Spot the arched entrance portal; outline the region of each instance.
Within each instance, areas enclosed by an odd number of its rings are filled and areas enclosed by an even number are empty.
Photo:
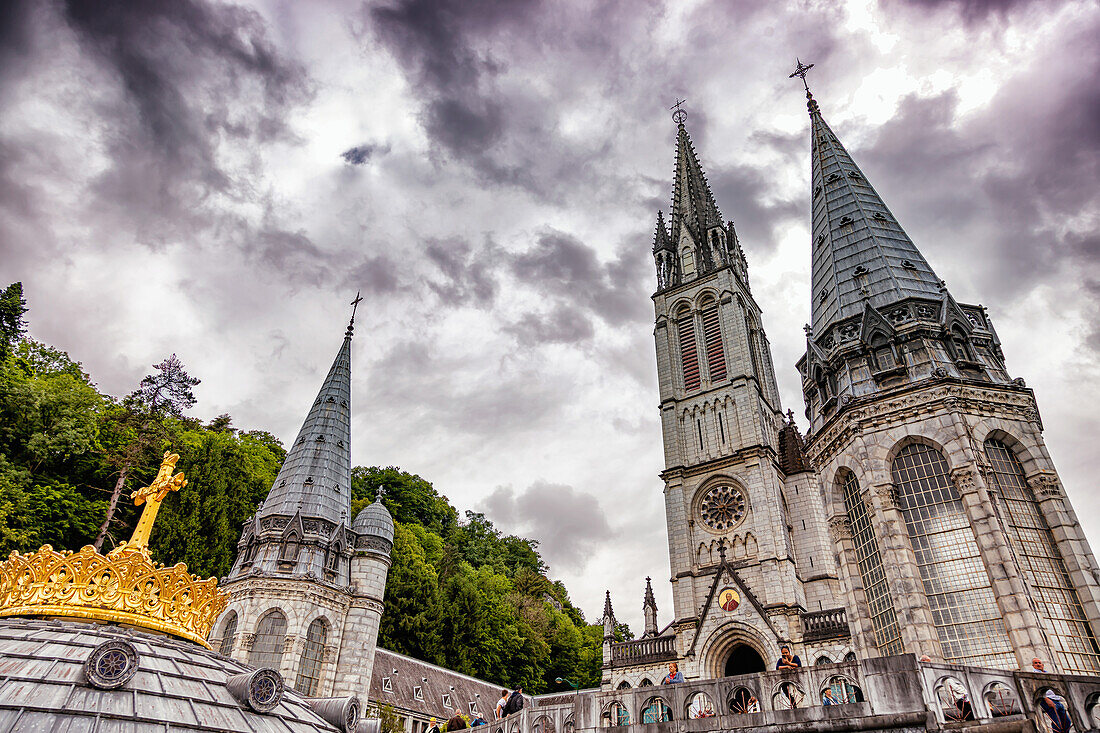
[[[741,643],[734,646],[727,657],[724,668],[724,676],[733,676],[764,671],[766,667],[764,661],[758,652],[749,645]]]

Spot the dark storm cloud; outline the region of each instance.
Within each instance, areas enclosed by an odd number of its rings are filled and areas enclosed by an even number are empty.
[[[354,166],[363,165],[369,162],[373,158],[376,153],[384,154],[390,151],[388,146],[380,146],[372,144],[363,144],[347,149],[340,155],[347,163]]]
[[[892,6],[910,6],[914,8],[926,10],[944,8],[949,8],[955,11],[968,23],[987,19],[991,17],[1004,17],[1012,10],[1032,4],[1036,0],[882,0],[881,5],[889,10]]]
[[[612,326],[644,320],[648,312],[643,284],[650,260],[648,249],[643,243],[648,241],[648,237],[640,234],[632,239],[634,245],[621,248],[615,260],[605,264],[600,261],[594,249],[571,235],[548,228],[541,233],[533,246],[525,251],[511,256],[510,269],[515,277],[541,293],[560,297],[586,308]]]
[[[772,188],[773,180],[764,169],[742,165],[718,168],[709,178],[716,200],[728,202],[727,207],[722,213],[726,218],[734,220],[739,240],[748,252],[759,255],[762,251],[769,252],[777,246],[778,229],[804,217],[804,199],[772,201],[774,194]]]
[[[538,481],[519,493],[510,487],[499,487],[478,506],[496,523],[513,531],[519,528],[540,540],[540,550],[552,566],[559,565],[575,572],[583,570],[594,550],[614,537],[602,507],[596,497],[567,485]]]
[[[447,305],[454,306],[473,304],[479,307],[491,307],[497,291],[497,282],[493,269],[498,258],[498,249],[490,240],[476,250],[468,242],[456,236],[443,240],[435,239],[429,240],[425,249],[426,257],[435,267],[441,277],[426,277],[427,286]]]
[[[345,271],[343,281],[348,288],[381,294],[390,294],[396,292],[400,284],[397,265],[392,260],[383,255],[363,257],[355,264]]]

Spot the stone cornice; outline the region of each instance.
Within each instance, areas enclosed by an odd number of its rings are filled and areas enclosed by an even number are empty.
[[[1012,419],[1036,422],[1039,418],[1032,391],[1026,388],[1010,386],[936,382],[910,386],[892,393],[877,395],[865,401],[857,400],[848,404],[835,415],[819,430],[806,439],[806,454],[812,464],[819,469],[835,457],[856,435],[895,425],[915,422],[926,416],[942,411],[957,410],[975,415],[1004,417]]]
[[[755,445],[739,449],[732,454],[689,466],[675,466],[667,468],[659,474],[660,478],[666,482],[674,477],[685,478],[723,470],[752,459],[775,461],[777,457],[775,450],[769,445]]]

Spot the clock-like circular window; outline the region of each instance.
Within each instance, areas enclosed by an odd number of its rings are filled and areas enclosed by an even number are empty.
[[[706,492],[700,505],[700,514],[706,525],[714,530],[723,531],[730,529],[740,523],[746,514],[746,501],[744,495],[740,489],[730,485],[718,485]]]

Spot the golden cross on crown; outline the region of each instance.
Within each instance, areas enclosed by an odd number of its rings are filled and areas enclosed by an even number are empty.
[[[180,455],[166,451],[157,475],[151,484],[134,491],[131,496],[136,506],[146,504],[131,540],[118,548],[146,552],[152,527],[161,503],[170,492],[179,490],[186,486],[187,482],[182,472],[172,474]]]

